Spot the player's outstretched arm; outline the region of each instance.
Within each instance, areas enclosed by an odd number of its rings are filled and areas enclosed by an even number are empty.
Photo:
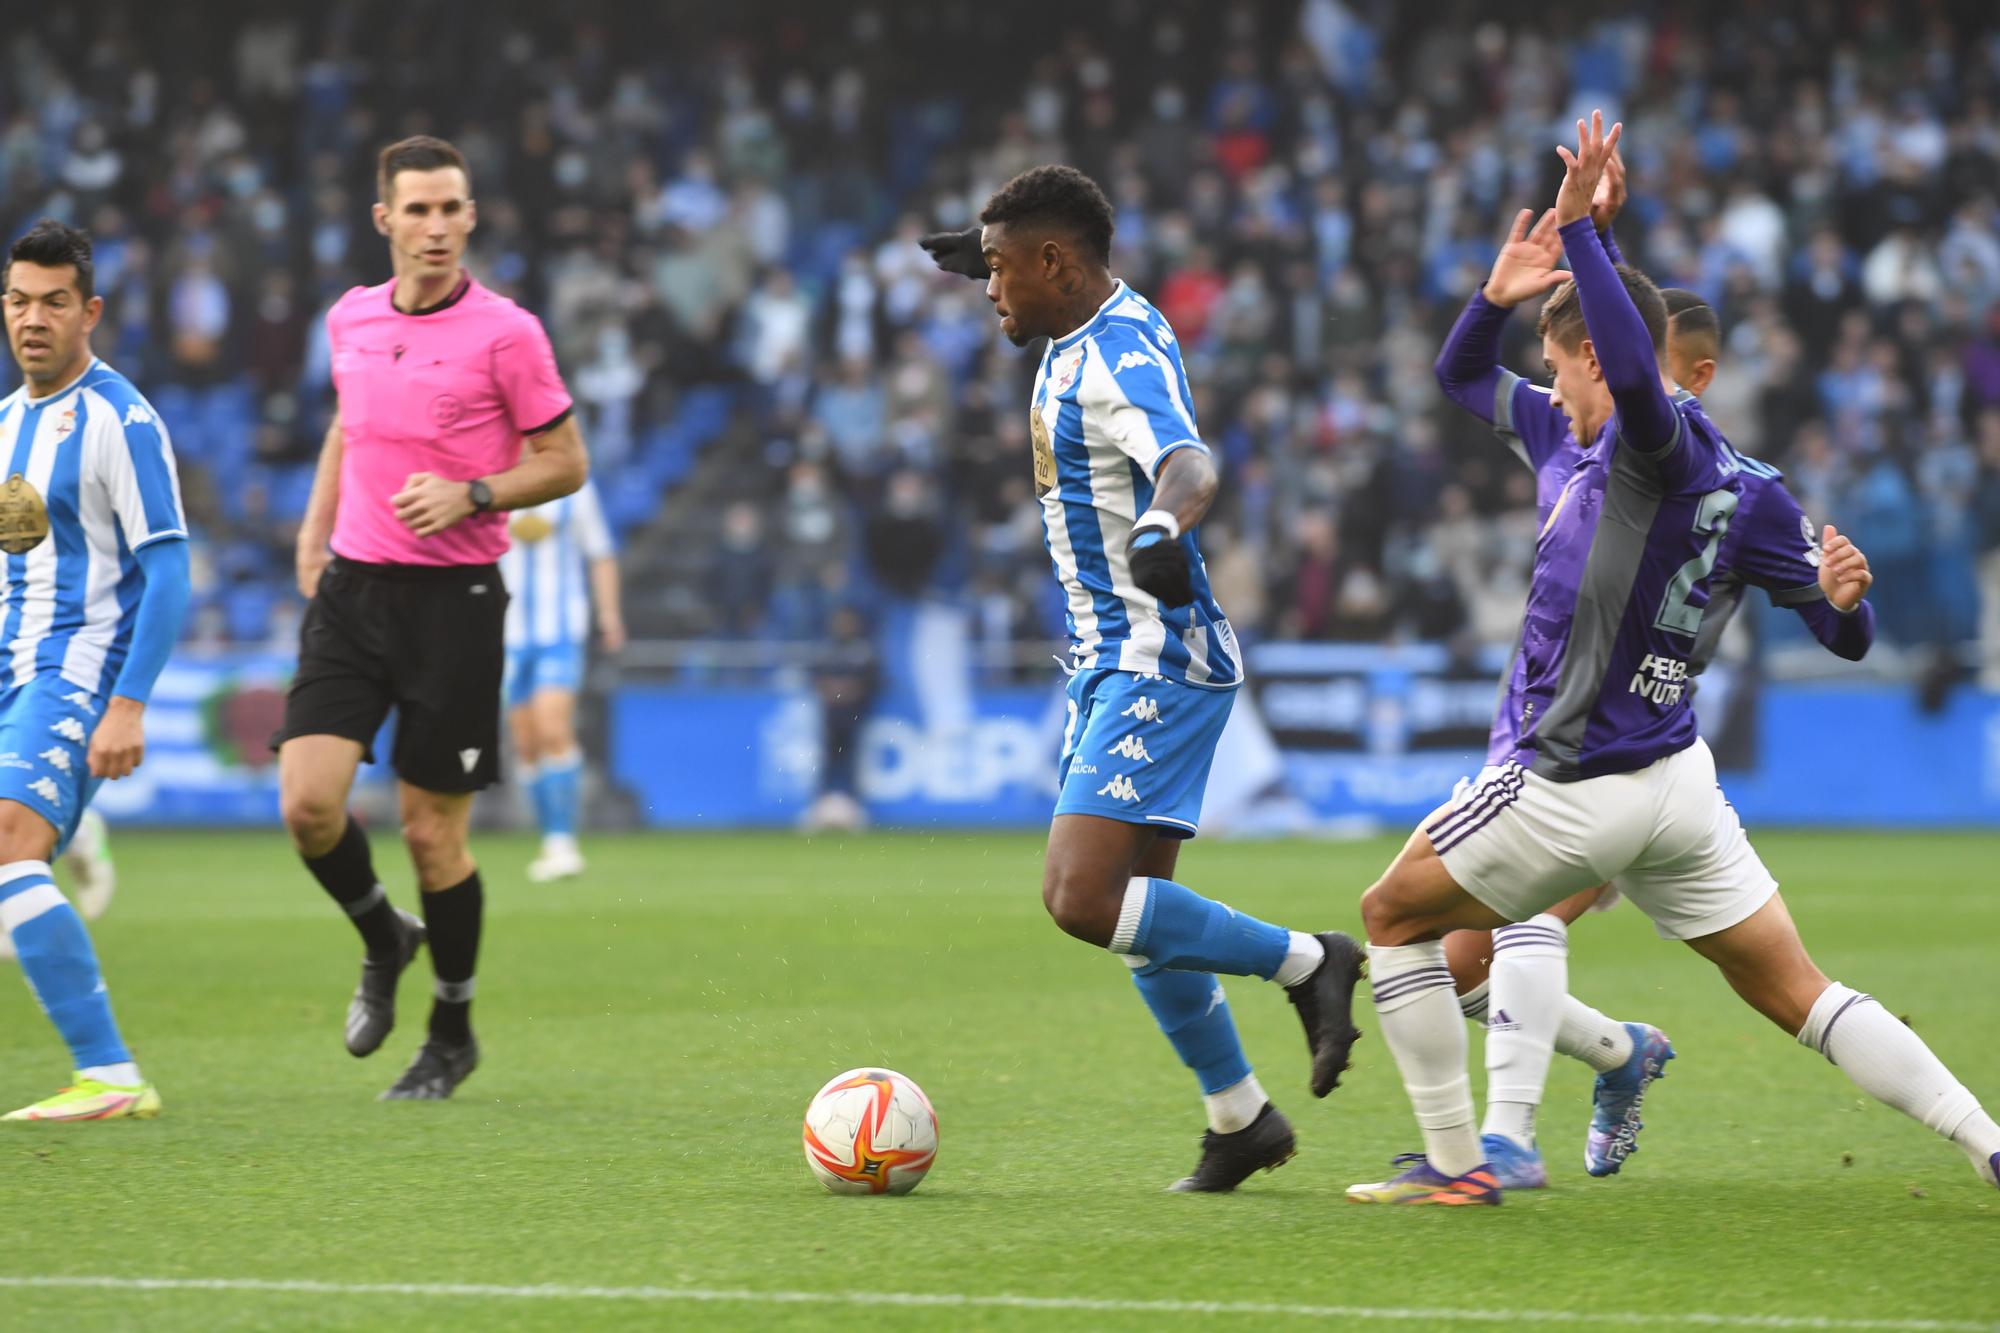
[[[1629,447],[1646,454],[1662,452],[1675,442],[1680,421],[1661,382],[1657,355],[1644,322],[1607,255],[1591,220],[1591,204],[1622,132],[1622,124],[1604,132],[1601,112],[1594,112],[1589,123],[1578,121],[1579,146],[1575,154],[1560,144],[1557,150],[1568,167],[1555,209],[1566,254],[1573,271],[1586,328],[1615,406],[1620,436]]]
[[[1128,558],[1135,584],[1170,609],[1185,606],[1194,600],[1188,544],[1180,540],[1207,514],[1219,490],[1219,478],[1207,449],[1183,448],[1169,454],[1157,473],[1152,506],[1137,519],[1128,542]]]
[[[315,595],[320,578],[330,560],[330,542],[337,509],[344,438],[337,408],[326,433],[305,512],[301,520],[296,539],[296,580],[301,595],[309,601]]]
[[[928,254],[939,269],[945,272],[983,281],[990,277],[990,269],[984,257],[980,242],[982,229],[978,224],[962,231],[940,231],[919,236],[917,243]]]
[[[149,542],[135,553],[144,581],[128,653],[101,719],[93,731],[86,755],[91,776],[112,781],[127,776],[139,766],[144,756],[143,715],[147,699],[179,636],[189,599],[190,575],[189,547],[185,537],[177,536]]]
[[[1552,209],[1531,227],[1532,210],[1520,211],[1482,289],[1472,297],[1453,326],[1433,367],[1441,388],[1454,402],[1490,424],[1501,415],[1495,394],[1505,378],[1499,365],[1500,336],[1513,307],[1558,285],[1567,276],[1559,268],[1562,252]]]

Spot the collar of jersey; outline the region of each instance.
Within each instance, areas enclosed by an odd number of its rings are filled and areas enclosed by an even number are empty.
[[[1063,349],[1072,344],[1090,331],[1100,320],[1106,311],[1125,296],[1127,289],[1122,279],[1115,279],[1113,291],[1087,321],[1070,333],[1051,341],[1051,350]]]
[[[393,312],[406,317],[419,318],[438,313],[456,304],[468,294],[472,281],[470,271],[461,268],[459,280],[446,297],[433,304],[408,311],[403,311],[394,305],[394,280],[389,284],[388,299]]]
[[[62,388],[50,394],[40,398],[31,397],[24,394],[23,401],[26,406],[33,408],[43,407],[63,397],[77,389],[101,363],[94,355],[87,364],[84,371]]]

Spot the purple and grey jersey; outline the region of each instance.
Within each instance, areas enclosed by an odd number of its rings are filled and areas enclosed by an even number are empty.
[[[1436,366],[1447,395],[1486,420],[1536,472],[1543,525],[1522,641],[1496,716],[1488,762],[1516,759],[1557,781],[1637,769],[1688,746],[1695,737],[1687,684],[1706,661],[1744,583],[1764,587],[1778,604],[1797,608],[1823,643],[1842,656],[1860,657],[1872,636],[1872,611],[1841,616],[1819,594],[1811,529],[1774,470],[1736,455],[1692,397],[1665,395],[1645,329],[1605,255],[1579,222],[1564,230],[1589,325],[1618,409],[1588,450],[1580,448],[1546,392],[1497,366],[1499,332],[1508,314],[1476,295],[1460,318]]]

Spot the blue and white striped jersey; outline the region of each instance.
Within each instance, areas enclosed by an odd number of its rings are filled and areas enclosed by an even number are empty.
[[[1049,344],[1037,372],[1031,417],[1035,480],[1043,511],[1046,544],[1065,592],[1074,663],[1080,669],[1107,667],[1213,688],[1234,688],[1244,677],[1234,634],[1211,592],[1194,531],[1181,536],[1190,560],[1196,599],[1187,607],[1169,611],[1133,583],[1126,550],[1134,520],[1151,506],[1160,465],[1181,448],[1203,449],[1177,342],[1167,322],[1145,299],[1119,281],[1107,301],[1082,328]]]
[[[615,546],[593,482],[586,482],[579,491],[551,502],[510,514],[510,547],[501,560],[502,575],[511,598],[505,625],[505,642],[509,648],[580,645],[587,639],[590,620],[586,563],[615,555]]]
[[[0,582],[0,688],[9,688],[51,671],[96,695],[110,691],[127,656],[145,580],[134,552],[154,542],[188,537],[174,460],[165,425],[133,384],[103,361],[94,359],[82,377],[61,392],[36,401],[25,384],[0,402],[0,481],[19,475],[42,496],[48,511],[50,535],[27,553],[6,555]]]

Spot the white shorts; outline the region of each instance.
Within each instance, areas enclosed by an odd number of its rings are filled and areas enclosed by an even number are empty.
[[[1760,908],[1777,889],[1716,781],[1713,756],[1699,739],[1694,745],[1638,771],[1558,784],[1513,763],[1483,770],[1475,782],[1460,787],[1450,807],[1424,827],[1448,871],[1467,892],[1513,922],[1527,919],[1577,892],[1611,881],[1671,939],[1696,939],[1738,924]]]

